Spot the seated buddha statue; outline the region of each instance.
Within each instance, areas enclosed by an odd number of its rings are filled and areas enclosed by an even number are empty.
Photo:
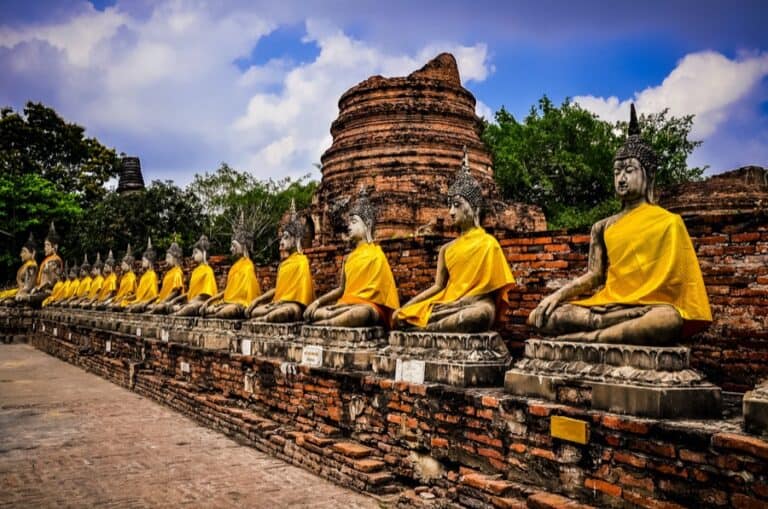
[[[696,253],[681,217],[653,204],[653,189],[658,159],[653,149],[641,139],[635,110],[632,104],[628,139],[615,155],[613,170],[615,190],[622,203],[620,212],[597,222],[592,228],[587,272],[545,298],[528,317],[529,324],[557,340],[661,346],[673,343],[708,326],[712,319],[708,300]],[[585,298],[578,298],[587,293],[593,294]]]
[[[35,286],[38,267],[35,258],[37,246],[31,233],[28,239],[20,250],[21,265],[17,271],[16,276],[16,287],[10,289],[0,293],[0,305],[13,305],[27,297]],[[19,301],[15,300],[18,295]]]
[[[57,253],[59,245],[60,239],[53,222],[51,222],[44,243],[44,249],[45,257],[41,263],[35,279],[35,285],[30,291],[28,296],[17,296],[17,300],[28,303],[35,307],[39,307],[46,298],[50,295],[54,285],[58,282],[62,275],[63,267],[63,262]]]
[[[79,303],[88,298],[92,281],[91,272],[91,266],[88,260],[87,252],[84,256],[84,262],[80,265],[79,280],[76,291],[72,297],[66,302],[66,306],[71,307],[77,307]]]
[[[67,274],[68,278],[62,293],[58,299],[47,304],[51,306],[61,307],[71,299],[72,299],[76,292],[79,284],[79,280],[78,276],[79,272],[79,268],[76,263],[74,263],[69,269]]]
[[[249,247],[252,241],[251,235],[246,226],[243,213],[241,214],[239,220],[234,226],[230,249],[233,256],[238,258],[229,270],[226,281],[226,285],[223,291],[217,293],[208,299],[200,310],[200,315],[211,318],[228,319],[243,318],[247,307],[261,292],[253,263],[249,256]]]
[[[42,306],[45,307],[53,305],[63,299],[66,295],[71,283],[69,276],[70,269],[69,268],[68,262],[65,261],[64,269],[62,274],[62,278],[54,285],[51,295],[42,302]]]
[[[357,245],[343,261],[339,286],[310,303],[304,312],[304,319],[315,325],[342,327],[356,327],[389,326],[392,312],[399,307],[399,300],[395,283],[388,261],[380,246],[373,242],[376,212],[366,193],[365,188],[361,188],[359,197],[348,212],[348,238]]]
[[[134,297],[136,289],[136,284],[137,280],[133,268],[134,259],[130,243],[127,246],[126,252],[120,264],[120,271],[119,284],[114,294],[110,297],[104,299],[98,306],[99,309],[105,309],[118,310],[122,308],[122,303]]]
[[[482,191],[480,185],[470,174],[468,156],[465,148],[464,161],[455,181],[448,191],[450,217],[460,233],[459,237],[444,245],[439,251],[435,281],[431,287],[417,295],[395,313],[395,323],[402,328],[414,327],[439,332],[475,333],[489,331],[496,320],[509,305],[507,292],[515,281],[498,241],[480,226],[480,212],[482,201]]]
[[[275,288],[271,289],[253,301],[246,312],[247,316],[258,321],[278,323],[297,322],[302,320],[302,314],[307,305],[311,303],[314,298],[313,284],[308,259],[301,251],[301,240],[303,236],[303,224],[296,214],[295,203],[292,199],[290,220],[285,226],[280,237],[280,252],[286,255],[278,267]]]
[[[199,239],[193,246],[193,252],[192,256],[193,260],[197,265],[190,275],[188,291],[178,296],[172,303],[172,311],[175,316],[199,316],[201,309],[210,298],[218,293],[216,280],[213,270],[207,262],[207,253],[210,245],[207,236],[202,235]]]
[[[105,280],[103,272],[104,267],[104,263],[101,259],[100,253],[97,253],[96,259],[91,269],[91,278],[92,278],[87,296],[78,303],[77,306],[83,308],[90,308],[91,304],[96,301],[103,285]]]
[[[155,302],[158,296],[158,278],[154,268],[154,263],[156,259],[156,251],[152,246],[151,239],[148,239],[147,247],[142,256],[141,266],[144,271],[140,279],[134,294],[125,297],[120,305],[124,310],[133,313],[139,313],[144,312],[151,303]]]
[[[173,311],[173,303],[175,299],[184,293],[184,285],[183,272],[181,267],[183,252],[178,243],[173,242],[166,252],[166,256],[165,260],[169,267],[163,277],[159,293],[155,299],[146,306],[146,312],[154,314],[167,314]]]
[[[114,256],[111,248],[104,263],[102,271],[103,279],[100,289],[96,297],[91,301],[89,306],[93,309],[105,309],[104,303],[114,297],[117,291],[117,275],[114,270],[115,262]]]

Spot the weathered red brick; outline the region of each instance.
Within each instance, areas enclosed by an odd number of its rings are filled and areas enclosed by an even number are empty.
[[[616,485],[599,479],[587,478],[585,481],[585,487],[589,489],[593,489],[614,497],[620,497],[622,493],[622,488]]]
[[[732,506],[736,509],[765,509],[768,505],[768,500],[760,500],[740,493],[736,493],[731,496],[731,500]]]
[[[639,456],[628,452],[618,451],[613,452],[613,458],[618,462],[627,464],[639,468],[645,468],[646,464],[645,458]]]
[[[334,451],[351,458],[363,458],[369,456],[373,453],[373,449],[354,442],[336,442],[332,447]]]
[[[764,459],[768,459],[768,442],[767,442],[756,437],[724,432],[715,434],[712,438],[712,444],[717,447],[736,450],[750,454],[750,455]]]
[[[648,434],[651,428],[651,424],[647,421],[638,420],[630,417],[623,417],[607,414],[601,420],[602,425],[607,428],[622,431],[627,431],[632,433],[645,435]]]

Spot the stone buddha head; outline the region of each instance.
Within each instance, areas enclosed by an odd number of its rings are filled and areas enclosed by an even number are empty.
[[[84,260],[80,267],[80,277],[83,278],[87,277],[90,273],[91,267],[88,261],[88,260],[87,252],[84,256]]]
[[[630,120],[627,141],[618,149],[614,158],[614,187],[619,198],[624,202],[644,198],[648,203],[653,203],[654,185],[658,162],[657,156],[652,147],[640,139],[640,130],[635,108],[632,103],[630,113]]]
[[[294,198],[291,202],[289,222],[284,227],[280,238],[280,242],[279,246],[281,251],[291,253],[295,251],[300,253],[302,252],[301,239],[303,238],[304,230],[303,224],[297,215]]]
[[[45,239],[44,244],[44,252],[46,256],[50,256],[56,254],[60,242],[60,238],[56,231],[55,226],[53,221],[51,221],[48,232]]]
[[[152,268],[157,256],[156,252],[151,243],[151,238],[148,239],[147,247],[142,255],[142,267],[146,270]]]
[[[126,249],[126,252],[121,262],[121,270],[123,273],[127,273],[131,271],[133,266],[134,258],[131,246],[129,242]]]
[[[104,266],[99,253],[97,251],[97,255],[96,260],[92,266],[91,275],[95,277],[100,275],[102,274],[102,270]]]
[[[112,273],[114,269],[115,261],[112,250],[110,249],[107,257],[104,263],[103,272],[106,276]]]
[[[250,246],[253,240],[253,236],[246,224],[244,214],[241,210],[240,215],[233,228],[230,250],[233,256],[242,257],[248,257],[249,255]]]
[[[75,262],[69,270],[69,274],[68,275],[70,280],[72,280],[76,279],[79,271],[79,268]]]
[[[449,214],[455,226],[464,231],[474,226],[480,226],[480,215],[483,199],[481,186],[475,178],[471,176],[467,150],[464,146],[464,156],[462,165],[458,172],[455,180],[448,190],[449,204]]]
[[[36,251],[37,247],[32,233],[31,232],[28,239],[21,248],[20,257],[23,263],[35,259]]]
[[[183,252],[180,246],[174,241],[170,246],[166,252],[165,260],[167,264],[177,266],[181,264],[183,255]]]
[[[356,242],[364,241],[372,243],[375,226],[376,210],[368,197],[367,192],[365,187],[361,185],[357,200],[350,208],[348,214],[348,234],[351,241]]]
[[[207,254],[210,244],[208,237],[205,235],[201,235],[197,242],[193,245],[193,250],[192,257],[194,261],[198,264],[202,264],[207,262]]]

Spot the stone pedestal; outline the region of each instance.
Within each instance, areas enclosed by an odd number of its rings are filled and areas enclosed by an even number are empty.
[[[721,418],[721,389],[703,380],[702,374],[690,369],[690,349],[683,347],[657,347],[552,341],[531,338],[526,342],[524,358],[505,374],[505,390],[513,394],[537,397],[569,404],[586,405],[594,409],[657,418]]]
[[[301,333],[303,322],[279,323],[273,323],[252,321],[242,323],[241,332],[233,336],[230,342],[230,351],[236,353],[285,359],[289,345],[296,341]]]
[[[372,360],[380,348],[386,344],[386,331],[381,327],[365,327],[357,328],[314,326],[305,326],[301,328],[301,333],[292,344],[288,346],[286,354],[287,360],[316,367],[320,367],[351,370],[370,370]]]
[[[501,384],[505,371],[509,366],[510,354],[500,335],[494,332],[470,334],[393,331],[389,335],[388,345],[377,353],[373,361],[373,370],[377,373],[391,376],[396,374],[399,360],[402,369],[403,363],[423,362],[423,380],[411,380],[418,382],[437,382],[462,387],[496,385]]]
[[[743,402],[744,428],[747,432],[768,437],[768,379],[751,391],[744,394]]]

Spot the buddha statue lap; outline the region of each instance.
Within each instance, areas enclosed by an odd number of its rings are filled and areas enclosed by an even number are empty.
[[[154,269],[154,265],[156,258],[156,251],[152,246],[151,239],[148,239],[147,247],[142,256],[141,266],[144,271],[133,295],[126,296],[119,305],[124,310],[131,313],[140,313],[144,312],[150,304],[156,301],[159,294],[158,289],[158,276]]]
[[[199,316],[200,311],[209,299],[218,293],[214,272],[207,262],[207,252],[209,248],[209,239],[204,235],[193,245],[193,260],[198,264],[192,272],[190,276],[188,291],[180,295],[171,302],[171,312],[176,316]]]
[[[249,256],[249,247],[252,242],[252,235],[248,230],[242,213],[234,228],[230,248],[232,255],[239,258],[229,270],[224,290],[215,294],[206,301],[200,311],[200,315],[210,318],[225,319],[236,319],[243,318],[246,314],[246,309],[252,301],[261,294],[260,288],[253,264]]]
[[[392,312],[399,307],[399,298],[390,266],[380,246],[372,242],[375,222],[375,210],[368,198],[365,189],[361,189],[359,197],[348,213],[348,233],[350,241],[356,244],[355,249],[343,261],[339,286],[310,303],[304,312],[304,318],[313,325],[337,327],[369,327],[380,326],[389,327]]]
[[[280,252],[287,254],[278,267],[275,287],[253,301],[246,314],[252,319],[259,322],[280,323],[298,322],[302,320],[302,315],[307,305],[314,301],[314,289],[310,271],[308,258],[302,253],[301,242],[303,235],[303,226],[296,213],[295,202],[291,201],[291,219],[286,225],[280,237]]]

